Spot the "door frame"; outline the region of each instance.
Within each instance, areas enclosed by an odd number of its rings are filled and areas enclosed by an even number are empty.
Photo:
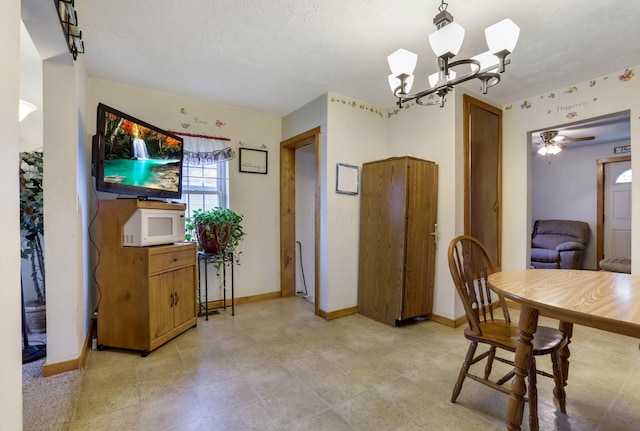
[[[631,161],[631,155],[599,159],[597,161],[597,216],[596,239],[596,269],[600,271],[599,263],[604,257],[604,220],[605,206],[604,197],[605,165],[609,163],[614,163],[618,162]]]
[[[320,232],[320,216],[321,212],[320,189],[320,181],[321,127],[317,127],[280,142],[280,275],[281,297],[295,296],[296,290],[296,231],[295,227],[296,215],[295,182],[295,150],[315,143],[316,176],[315,209],[315,236],[314,247],[315,251],[314,262],[315,271],[314,278],[314,315],[319,315]]]

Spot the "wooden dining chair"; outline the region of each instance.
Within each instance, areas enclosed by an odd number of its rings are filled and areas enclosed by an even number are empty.
[[[504,386],[516,373],[512,370],[499,379],[490,379],[494,359],[514,366],[513,360],[519,337],[518,325],[511,323],[508,309],[505,301],[489,288],[487,278],[495,270],[484,246],[472,236],[463,235],[455,238],[450,242],[448,253],[449,268],[458,294],[463,303],[469,325],[464,332],[465,337],[471,342],[453,390],[451,402],[455,403],[461,391],[464,380],[468,377],[506,394],[510,394],[511,390]],[[560,364],[559,351],[568,344],[566,335],[558,329],[538,326],[533,341],[533,355],[528,373],[528,393],[525,399],[529,404],[529,421],[531,430],[538,430],[536,375],[541,375],[555,379],[554,395],[558,401],[561,412],[566,413],[565,400],[564,381]],[[551,355],[553,375],[536,369],[535,356]],[[486,358],[483,376],[470,372],[470,367]],[[488,345],[488,351],[475,355],[478,344]],[[498,349],[511,353],[508,359],[497,355]]]

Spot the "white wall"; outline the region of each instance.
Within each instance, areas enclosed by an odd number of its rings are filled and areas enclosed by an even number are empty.
[[[237,158],[230,161],[229,167],[230,181],[230,207],[244,216],[243,226],[247,234],[243,242],[240,266],[235,267],[235,297],[245,297],[280,291],[279,268],[279,146],[281,135],[281,119],[276,117],[209,103],[90,78],[87,102],[88,125],[87,130],[87,146],[96,129],[95,114],[97,106],[100,102],[161,128],[174,131],[230,138],[230,146],[237,152],[240,147],[264,149],[268,150],[268,175],[262,175],[239,172]],[[100,193],[100,199],[117,197],[107,193]],[[86,165],[91,163],[87,154]]]
[[[591,231],[590,239],[584,253],[584,269],[596,269],[596,261],[597,195],[597,159],[615,157],[613,150],[615,146],[629,145],[629,141],[595,145],[587,145],[574,148],[568,148],[553,156],[541,156],[537,154],[532,154],[532,220],[556,219],[577,220],[589,223]]]
[[[362,163],[387,157],[386,150],[386,126],[385,115],[382,110],[360,101],[333,93],[328,93],[327,161],[326,165],[327,213],[326,219],[327,233],[327,275],[328,311],[339,310],[357,306],[360,211],[360,195],[351,195],[336,193],[336,163],[343,163],[362,167]]]
[[[503,270],[524,268],[528,267],[530,238],[532,218],[532,156],[527,140],[527,132],[543,129],[551,125],[565,124],[630,109],[631,145],[633,155],[635,143],[640,142],[640,99],[635,95],[640,94],[640,81],[638,77],[620,70],[601,77],[595,77],[591,80],[555,90],[523,100],[516,101],[503,107],[503,253]],[[632,231],[640,232],[640,188],[634,187],[632,191]],[[632,255],[640,254],[640,235],[634,235],[632,239]],[[640,274],[640,263],[638,258],[632,261],[632,271]],[[632,158],[632,169],[636,171],[640,170],[640,158]],[[633,66],[629,70],[637,70],[639,66]]]
[[[87,306],[88,302],[88,286],[87,273],[84,264],[88,247],[86,228],[83,218],[86,196],[83,184],[88,167],[80,161],[85,152],[81,149],[86,145],[84,118],[81,112],[84,108],[86,75],[80,63],[70,65],[47,59],[43,64],[44,158],[43,174],[45,211],[44,226],[44,250],[46,270],[47,298],[47,365],[78,359],[88,330]]]
[[[22,400],[21,343],[20,257],[19,214],[19,188],[17,170],[17,163],[19,155],[19,131],[18,120],[20,57],[19,51],[20,41],[20,10],[21,2],[17,0],[4,1],[0,13],[0,45],[2,49],[2,77],[0,83],[0,129],[3,133],[2,151],[4,156],[0,158],[0,176],[2,185],[0,194],[3,204],[0,208],[0,234],[4,245],[0,250],[0,272],[3,286],[0,290],[0,302],[2,309],[0,316],[0,390],[0,429],[13,430],[22,430]]]

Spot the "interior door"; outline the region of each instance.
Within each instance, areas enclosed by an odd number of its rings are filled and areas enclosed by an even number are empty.
[[[631,182],[616,182],[617,178],[626,171],[631,169],[631,160],[605,164],[604,180],[604,258],[630,258],[631,254]]]
[[[502,110],[464,94],[464,133],[465,155],[465,233],[474,237],[484,245],[493,263],[498,270],[501,266],[501,122]]]

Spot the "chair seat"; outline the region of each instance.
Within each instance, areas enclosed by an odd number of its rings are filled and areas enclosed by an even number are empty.
[[[519,340],[519,330],[517,326],[508,322],[502,321],[489,321],[480,324],[483,335],[478,337],[469,326],[464,331],[466,338],[473,341],[483,342],[491,345],[495,345],[511,352],[515,352],[517,344]],[[532,343],[533,347],[533,354],[536,356],[546,355],[566,345],[567,341],[566,334],[557,329],[543,326],[538,326]]]

